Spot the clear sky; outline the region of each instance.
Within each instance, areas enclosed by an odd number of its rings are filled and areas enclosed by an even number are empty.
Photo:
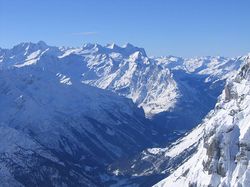
[[[120,45],[128,42],[140,47],[144,47],[149,55],[174,55],[186,57],[195,56],[220,55],[227,56],[237,56],[250,52],[250,0],[0,0],[0,47],[8,48],[23,41],[30,41],[35,42],[42,40],[51,45],[62,46],[80,46],[84,43],[92,42],[103,44],[112,43],[116,43]]]

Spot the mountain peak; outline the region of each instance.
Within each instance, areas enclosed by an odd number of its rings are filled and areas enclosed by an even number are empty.
[[[121,47],[125,48],[135,48],[135,46],[130,43],[127,43]]]
[[[38,41],[37,45],[43,47],[48,47],[48,45],[43,41]]]
[[[19,44],[14,46],[12,49],[16,51],[17,50],[24,50],[26,51],[31,50],[35,50],[42,49],[43,50],[48,48],[49,47],[45,42],[41,41],[40,41],[36,43],[30,42],[23,42]]]
[[[146,57],[147,56],[145,50],[142,48],[137,47],[129,43],[126,44],[122,46],[122,47],[114,43],[108,44],[104,46],[101,45],[96,43],[97,44],[95,44],[88,43],[83,45],[83,49],[92,50],[93,50],[93,52],[109,53],[116,52],[114,53],[119,53],[126,56],[129,56],[133,54],[138,51],[142,54],[141,55]]]
[[[101,44],[96,43],[92,44],[94,43],[88,43],[84,44],[82,48],[85,49],[90,50],[94,50],[96,52],[101,50],[102,48],[103,50],[103,46],[99,45]]]
[[[88,48],[89,49],[94,47],[94,44],[90,43],[84,43],[82,47],[83,48]]]
[[[147,55],[144,49],[144,48],[137,47],[129,43],[126,44],[122,47],[126,52],[127,53],[130,55],[135,53],[136,52],[140,52],[141,55],[147,57]]]
[[[119,46],[114,43],[110,43],[112,44],[108,44],[106,47],[106,48],[113,49],[120,49],[120,46]]]

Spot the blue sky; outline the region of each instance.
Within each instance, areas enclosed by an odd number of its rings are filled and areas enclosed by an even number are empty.
[[[25,41],[30,41],[35,42],[42,40],[51,45],[63,46],[80,46],[84,43],[92,42],[96,43],[105,44],[114,42],[120,45],[128,42],[141,47],[145,48],[148,54],[157,56],[164,55],[174,55],[186,57],[195,56],[213,55],[236,56],[250,52],[250,0],[143,0],[35,0],[0,0],[0,47],[8,48],[18,43]]]

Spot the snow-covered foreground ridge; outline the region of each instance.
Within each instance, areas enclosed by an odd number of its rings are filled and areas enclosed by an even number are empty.
[[[183,159],[184,163],[177,168],[170,176],[156,184],[155,186],[160,187],[167,186],[165,187],[195,186],[199,187],[203,186],[220,187],[248,187],[250,183],[250,56],[244,58],[246,63],[234,77],[228,80],[225,88],[216,105],[215,109],[210,112],[202,124],[195,129],[188,135],[179,141],[169,150],[165,150],[167,156],[175,157],[191,147],[196,145],[196,152],[187,159]]]

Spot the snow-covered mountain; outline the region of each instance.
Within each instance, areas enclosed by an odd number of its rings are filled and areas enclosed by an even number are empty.
[[[186,59],[178,57],[170,56],[166,56],[168,57],[160,57],[156,58],[157,64],[161,64],[163,66],[172,70],[183,70],[188,73],[196,74],[201,75],[208,75],[208,76],[205,80],[206,82],[215,81],[226,79],[228,78],[237,72],[241,66],[244,61],[245,57],[246,56],[241,56],[234,58],[219,57],[221,56],[214,57],[212,56],[202,57],[186,58]]]
[[[229,77],[229,72],[236,71],[239,67],[243,60],[239,58],[232,59],[219,57],[210,57],[187,59],[176,57],[149,58],[144,49],[128,44],[121,47],[114,44],[103,46],[96,44],[86,44],[81,47],[70,48],[62,47],[61,48],[49,46],[42,41],[37,43],[22,43],[10,49],[4,49],[0,50],[0,67],[4,68],[13,66],[20,67],[36,64],[38,62],[46,62],[47,67],[54,62],[58,62],[56,70],[60,69],[62,81],[69,81],[69,85],[71,79],[100,88],[109,90],[132,99],[138,106],[143,108],[146,116],[152,119],[152,123],[157,124],[160,129],[163,125],[171,132],[175,127],[178,131],[183,129],[188,130],[201,122],[202,118],[215,106],[216,99],[223,89],[225,78]],[[171,124],[175,124],[174,128]]]
[[[58,61],[65,66],[67,64],[72,67],[60,67],[65,69],[66,73],[78,78],[81,82],[104,89],[111,90],[119,94],[132,99],[138,106],[143,108],[147,116],[150,116],[167,110],[174,106],[178,96],[176,82],[172,79],[172,75],[169,70],[158,65],[156,63],[153,59],[148,58],[144,50],[144,49],[136,47],[130,44],[121,47],[114,44],[105,46],[103,46],[96,44],[85,44],[84,46],[76,48],[61,48],[51,47],[42,42],[38,42],[37,44],[31,43],[23,43],[16,46],[13,49],[0,51],[0,61],[1,67],[8,66],[13,66],[20,67],[35,64],[39,61]]]
[[[0,103],[1,108],[0,115],[0,184],[4,186],[86,186],[98,186],[105,183],[102,176],[105,172],[105,165],[110,163],[118,158],[130,155],[153,143],[151,128],[149,121],[145,119],[143,110],[138,108],[132,101],[124,97],[119,96],[109,91],[89,86],[81,83],[73,78],[69,80],[60,70],[61,66],[60,62],[55,61],[51,64],[49,60],[45,61],[40,57],[36,64],[30,65],[20,65],[27,62],[16,63],[14,67],[2,68],[0,71]],[[21,54],[18,58],[22,58]]]
[[[82,73],[82,82],[104,89],[111,90],[119,94],[132,99],[138,106],[143,108],[147,116],[150,116],[163,111],[167,111],[169,108],[173,107],[177,99],[177,89],[176,82],[172,79],[172,75],[169,70],[158,65],[156,63],[153,59],[148,58],[143,48],[138,48],[130,44],[120,47],[114,44],[105,46],[87,44],[80,48],[66,50],[60,58],[64,58],[73,55],[79,55],[83,57],[87,67],[87,70]]]
[[[249,165],[250,161],[249,137],[250,127],[250,109],[249,105],[250,101],[250,56],[243,57],[246,62],[237,75],[229,79],[221,96],[214,110],[211,111],[201,124],[185,137],[177,142],[172,148],[167,148],[166,150],[158,149],[150,150],[157,153],[161,152],[167,157],[173,158],[180,157],[186,152],[190,150],[195,150],[188,156],[182,158],[182,164],[176,169],[173,170],[171,175],[154,186],[178,187],[183,186],[228,186],[236,187],[240,186],[245,187],[249,186],[250,182],[250,169]]]
[[[195,138],[190,142],[188,137],[201,136],[204,128],[200,126],[190,134],[181,141],[185,144],[177,143],[170,148],[152,148],[139,152],[144,148],[162,146],[170,143],[184,132],[196,126],[213,107],[224,86],[225,79],[231,77],[239,68],[247,57],[232,58],[210,57],[187,59],[176,57],[149,58],[144,50],[129,44],[121,47],[114,44],[103,46],[96,44],[86,44],[81,47],[70,48],[66,47],[52,47],[43,42],[36,43],[22,43],[10,49],[0,49],[0,104],[1,108],[0,117],[1,138],[0,160],[1,176],[0,183],[17,185],[72,186],[87,184],[93,186],[102,184],[109,186],[124,177],[119,175],[126,175],[124,184],[141,184],[147,186],[160,180],[164,176],[169,175],[171,171],[196,151],[199,141]],[[179,144],[184,151],[177,152]],[[131,180],[130,176],[140,179]],[[109,166],[110,173],[106,172]],[[188,144],[192,145],[185,149]]]

